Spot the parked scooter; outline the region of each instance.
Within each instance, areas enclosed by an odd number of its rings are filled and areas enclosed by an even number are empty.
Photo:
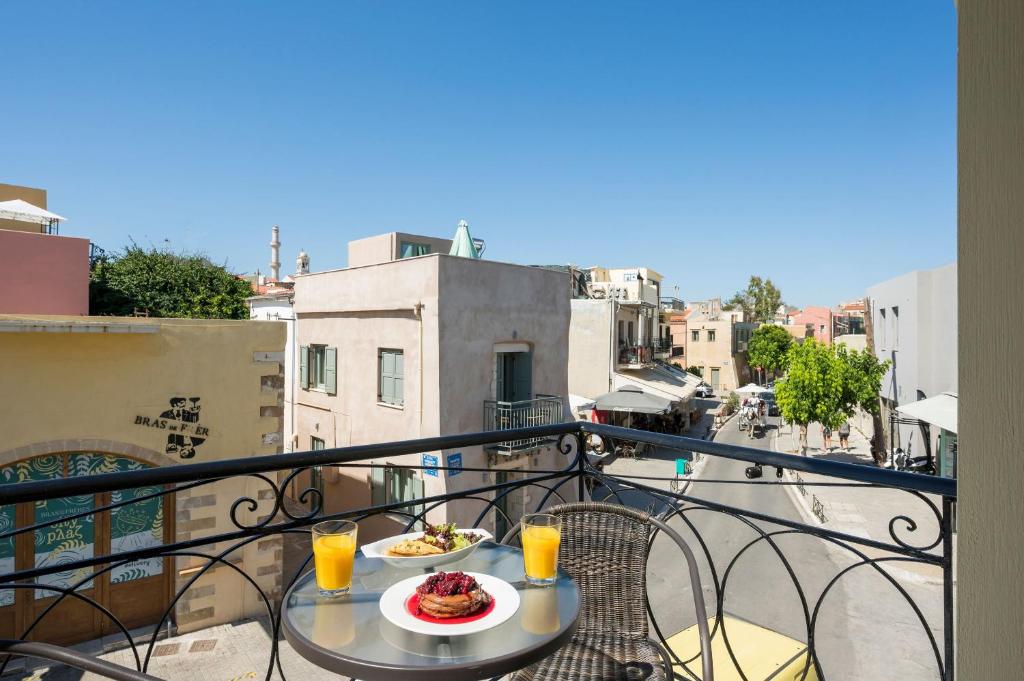
[[[913,432],[908,443],[908,447],[906,453],[902,448],[898,448],[890,455],[890,463],[888,467],[896,470],[930,475],[934,475],[937,473],[933,459],[927,455],[919,457],[914,457],[911,455]]]

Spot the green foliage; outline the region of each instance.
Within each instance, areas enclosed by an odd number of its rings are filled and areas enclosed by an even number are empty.
[[[136,309],[146,309],[151,316],[160,317],[243,319],[249,318],[245,299],[253,294],[249,283],[236,277],[223,266],[217,265],[204,256],[179,254],[153,249],[145,250],[133,244],[118,255],[104,257],[95,263],[90,274],[90,313],[94,315],[132,315]]]
[[[834,347],[807,338],[803,343],[793,345],[788,352],[789,363],[787,377],[776,384],[775,390],[781,414],[787,421],[803,426],[815,421],[836,429],[853,414],[857,407],[876,414],[878,392],[884,375],[889,365],[888,361],[882,362],[866,351],[860,352],[848,350],[845,345]]]
[[[779,370],[784,371],[787,366],[789,348],[793,345],[793,338],[785,329],[777,325],[763,325],[752,332],[748,345],[748,364],[769,371]]]
[[[687,372],[695,375],[703,377],[703,368],[699,366],[693,365],[686,369]]]
[[[738,394],[735,392],[730,392],[730,393],[726,401],[727,411],[729,413],[733,413],[739,409],[740,400]]]
[[[871,414],[879,414],[879,404],[878,397],[882,381],[891,364],[890,360],[880,361],[873,354],[866,350],[861,351],[849,350],[844,344],[840,344],[836,349],[837,356],[844,365],[848,373],[845,388],[844,403],[851,405],[851,409],[858,407]]]
[[[758,276],[751,276],[746,289],[738,292],[723,305],[723,310],[740,309],[744,312],[746,321],[755,321],[766,322],[773,319],[778,309],[782,304],[781,292],[769,278],[762,279]]]

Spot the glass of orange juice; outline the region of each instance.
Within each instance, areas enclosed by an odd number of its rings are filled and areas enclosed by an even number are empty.
[[[350,521],[325,521],[312,526],[312,539],[316,581],[320,595],[330,597],[346,593],[350,590],[357,539],[357,523]]]
[[[551,514],[529,514],[521,518],[521,537],[524,559],[525,575],[528,582],[537,585],[549,585],[556,582],[558,554],[560,542],[561,526],[561,519]]]

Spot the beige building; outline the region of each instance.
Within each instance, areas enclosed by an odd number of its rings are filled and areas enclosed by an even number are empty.
[[[694,366],[700,368],[704,379],[716,393],[732,391],[752,381],[752,373],[747,361],[747,344],[753,331],[759,324],[743,321],[742,311],[722,311],[720,300],[693,303],[694,309],[685,322],[685,347],[683,355],[687,367]]]
[[[0,202],[21,200],[43,210],[47,209],[47,193],[45,189],[0,183]],[[11,219],[0,216],[0,230],[5,230],[40,233],[50,233],[55,226],[45,223],[28,221],[21,219]]]
[[[295,296],[300,368],[295,408],[297,448],[303,450],[467,433],[564,421],[567,390],[569,289],[565,272],[438,254],[448,241],[413,235],[387,234],[350,244],[350,268],[296,276]],[[511,443],[486,449],[478,446],[386,458],[374,463],[426,466],[426,471],[333,468],[316,472],[309,482],[324,489],[328,511],[409,500],[511,480],[522,472],[563,463],[562,455],[547,441]],[[484,503],[468,501],[429,513],[431,523],[445,520],[471,526],[484,509]],[[509,494],[499,507],[513,519],[540,500],[537,492],[528,490]],[[381,519],[361,524],[365,539],[393,531],[403,523]],[[491,510],[481,525],[502,532],[509,526],[501,514]],[[430,253],[401,258],[406,243],[430,245]],[[435,467],[487,468],[488,472],[431,470]],[[377,262],[381,254],[390,254],[388,261]]]
[[[659,341],[666,337],[660,319],[659,303],[662,277],[656,272],[647,268],[611,269],[596,267],[590,269],[591,279],[587,292],[590,297],[576,297],[571,302],[571,311],[569,367],[569,393],[590,399],[627,385],[636,385],[645,391],[676,402],[678,411],[687,415],[692,411],[696,382],[683,374],[667,368],[659,362]]]
[[[65,316],[0,315],[0,387],[7,396],[0,447],[0,478],[7,483],[280,453],[285,324],[241,321]],[[252,476],[229,479],[0,541],[0,568],[5,572],[219,534],[237,529],[231,522],[231,504],[241,496],[261,500],[257,511],[241,506],[238,519],[250,525],[273,508],[273,491]],[[106,606],[130,628],[154,624],[180,588],[208,562],[200,557],[154,558],[122,566],[95,579],[92,588],[77,591]],[[231,569],[220,564],[202,575],[174,607],[172,622],[181,633],[260,614],[264,606],[256,591]],[[64,644],[113,633],[112,624],[89,605],[68,598],[33,633],[34,638]],[[27,526],[89,507],[108,505],[116,492],[0,508],[2,527]],[[254,541],[230,556],[270,594],[281,587],[281,540],[279,536]],[[39,590],[0,590],[0,637],[15,638],[54,598]],[[63,587],[81,578],[81,574],[60,573],[39,579],[42,583]]]

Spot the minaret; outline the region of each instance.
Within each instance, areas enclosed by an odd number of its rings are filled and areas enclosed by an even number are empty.
[[[280,268],[279,251],[280,247],[279,234],[279,229],[278,225],[274,225],[272,229],[272,240],[270,243],[272,256],[270,265],[271,267],[271,276],[274,281],[280,281]]]

